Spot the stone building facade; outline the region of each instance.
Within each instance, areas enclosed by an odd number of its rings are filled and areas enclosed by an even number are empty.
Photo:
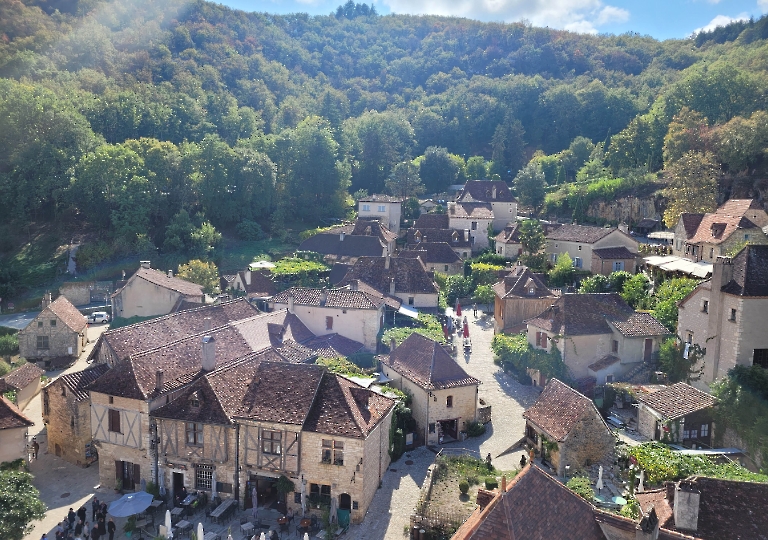
[[[401,219],[403,198],[385,195],[375,194],[368,197],[363,198],[358,201],[358,216],[362,219],[378,219],[391,231],[397,235],[400,231],[400,223]]]
[[[182,302],[196,303],[201,304],[205,303],[205,297],[201,286],[173,276],[172,272],[165,273],[151,268],[150,261],[141,261],[141,266],[133,276],[119,289],[112,295],[113,309],[112,317],[130,318],[135,316],[148,317],[169,314]]]
[[[495,296],[494,311],[494,329],[495,333],[504,332],[517,332],[525,330],[524,321],[535,317],[544,311],[557,300],[557,296],[546,286],[541,278],[522,265],[518,265],[513,268],[511,272],[500,281],[494,284],[493,288]]]
[[[574,267],[592,271],[593,265],[593,250],[608,248],[625,248],[629,253],[634,254],[638,253],[639,249],[638,243],[635,239],[616,228],[606,228],[578,225],[563,225],[547,233],[545,250],[551,262],[555,262],[560,254],[568,253],[573,262]],[[606,266],[598,265],[597,269],[608,274],[614,270]],[[626,255],[618,260],[628,259]]]
[[[43,303],[43,309],[27,326],[18,333],[20,355],[28,360],[43,361],[64,357],[77,358],[83,351],[87,342],[87,323],[85,317],[63,296],[58,297],[55,301],[51,301],[51,293],[46,293]]]

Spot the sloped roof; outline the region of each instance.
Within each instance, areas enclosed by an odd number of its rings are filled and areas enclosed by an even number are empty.
[[[590,335],[611,333],[611,328],[606,319],[609,318],[613,321],[627,320],[635,312],[617,293],[590,293],[588,294],[565,294],[560,297],[543,313],[527,322],[532,325],[552,333],[562,335]]]
[[[760,229],[758,226],[748,219],[740,215],[733,215],[717,212],[718,213],[705,214],[698,227],[695,234],[689,241],[693,243],[698,243],[719,244],[728,239],[733,234],[739,230],[746,229]]]
[[[418,228],[414,227],[407,230],[406,242],[410,249],[422,242],[443,242],[447,243],[454,248],[467,248],[471,247],[471,240],[468,236],[465,238],[464,230],[425,228]]]
[[[357,218],[354,222],[327,229],[325,232],[329,234],[341,234],[342,232],[346,235],[365,236],[377,236],[382,242],[386,243],[391,242],[397,239],[397,234],[389,230],[380,220],[372,218]]]
[[[722,288],[723,292],[734,295],[752,297],[768,297],[768,245],[746,245],[731,261],[733,273],[731,281]]]
[[[612,320],[611,322],[622,335],[629,337],[642,337],[651,336],[668,335],[671,333],[661,323],[648,313],[640,312],[635,312],[624,320]]]
[[[46,386],[49,387],[56,385],[64,385],[73,396],[75,402],[84,401],[89,398],[87,387],[102,375],[108,371],[109,366],[103,362],[98,364],[93,364],[86,369],[76,372],[63,375],[52,381]]]
[[[395,293],[435,294],[439,292],[437,287],[421,262],[417,259],[401,258],[390,258],[389,269],[385,268],[386,264],[386,257],[360,257],[348,272],[340,284],[343,286],[348,284],[353,280],[363,281],[380,292],[389,292],[391,279],[395,281]]]
[[[468,180],[461,191],[457,195],[457,201],[465,201],[469,202],[473,201],[490,202],[517,202],[509,187],[504,181],[474,180]],[[496,198],[493,197],[493,188],[496,188]]]
[[[203,296],[202,286],[182,279],[177,277],[169,277],[165,272],[150,268],[139,268],[136,272],[126,283],[126,285],[116,291],[113,296],[119,294],[133,279],[142,279],[157,286],[174,291],[186,296]]]
[[[691,239],[695,235],[698,228],[705,214],[701,213],[682,213],[680,217],[680,221],[681,221],[686,235],[686,239]]]
[[[342,257],[381,256],[385,245],[377,236],[354,236],[345,234],[343,240],[340,234],[319,233],[303,241],[299,247],[300,250],[316,252],[325,255],[330,255]]]
[[[598,372],[616,363],[620,362],[620,358],[612,354],[609,354],[604,356],[597,361],[589,365],[588,369],[594,372]]]
[[[412,228],[421,230],[428,229],[443,229],[448,230],[450,227],[450,217],[446,214],[421,214],[416,220]]]
[[[591,244],[596,242],[619,229],[570,224],[565,224],[550,231],[546,236],[547,239],[552,240],[581,242],[587,244]]]
[[[251,277],[251,283],[247,284],[246,276],[247,270],[245,271],[239,271],[240,280],[244,287],[246,292],[249,297],[270,297],[277,293],[277,289],[275,284],[270,278],[267,272],[254,271],[250,271]]]
[[[495,238],[495,242],[499,243],[508,244],[520,244],[520,228],[518,223],[509,223]]]
[[[380,194],[375,194],[359,199],[360,202],[374,202],[401,203],[405,200],[403,197],[399,197],[395,196]]]
[[[233,423],[210,383],[208,375],[204,375],[194,382],[171,402],[156,409],[150,413],[152,417],[179,420],[187,422],[197,422],[207,424],[227,425]],[[195,399],[200,405],[193,406]]]
[[[44,370],[38,367],[35,363],[28,362],[12,371],[0,379],[9,388],[16,390],[21,390],[29,385],[34,381],[39,379],[45,372]]]
[[[717,402],[717,398],[683,382],[680,382],[658,391],[647,394],[638,395],[637,400],[662,415],[664,419],[673,420],[694,412],[715,406]]]
[[[414,258],[419,257],[425,263],[454,264],[463,261],[455,252],[450,245],[444,242],[422,242],[407,250],[401,251],[398,257]]]
[[[4,396],[0,394],[0,430],[4,429],[8,429],[26,427],[34,425],[34,422],[28,418],[11,402]]]
[[[46,310],[50,310],[69,328],[74,331],[79,333],[87,326],[87,322],[83,314],[64,296],[62,294],[50,304],[34,319],[32,325],[39,317],[47,317],[45,314]]]
[[[294,296],[294,304],[318,307],[358,309],[366,309],[377,310],[383,303],[383,297],[371,295],[359,290],[350,290],[349,288],[327,289],[299,287],[292,287],[272,297],[272,301],[278,304],[288,304],[290,295]]]
[[[353,265],[346,263],[337,262],[333,264],[331,271],[329,275],[329,281],[332,285],[336,285],[340,283],[344,278]]]
[[[304,427],[308,431],[337,436],[357,438],[365,438],[387,414],[395,404],[393,400],[365,388],[337,374],[326,372],[324,376],[315,400]]]
[[[491,204],[484,202],[457,202],[455,203],[448,203],[448,212],[449,218],[483,219],[493,219],[494,216]]]
[[[557,379],[553,378],[548,382],[543,391],[535,403],[523,413],[523,417],[535,424],[553,439],[559,442],[564,441],[586,412],[592,412],[602,419],[602,417],[592,401],[588,398]]]
[[[388,355],[381,356],[382,362],[426,390],[430,390],[475,385],[481,384],[478,380],[468,375],[440,344],[433,340],[414,332]]]
[[[386,293],[378,291],[373,287],[361,280],[351,279],[344,287],[354,290],[356,289],[363,292],[371,297],[384,302],[384,304],[393,309],[399,309],[402,303],[399,299],[389,295],[387,290]]]
[[[523,265],[518,265],[512,268],[514,269],[500,281],[494,284],[493,288],[497,296],[503,299],[515,297],[528,298],[556,297],[550,289],[549,290],[539,276],[534,273],[527,267]],[[529,291],[532,286],[536,290],[532,296]]]
[[[614,247],[593,249],[593,255],[604,260],[613,259],[634,259],[637,255],[631,252],[628,248],[623,246],[619,247]]]
[[[312,351],[319,357],[331,358],[338,357],[345,357],[359,352],[364,348],[363,344],[335,333],[326,335],[318,336],[303,343],[303,345]]]

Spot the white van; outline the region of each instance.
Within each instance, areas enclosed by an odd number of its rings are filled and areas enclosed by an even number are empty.
[[[88,321],[93,324],[107,323],[110,322],[110,317],[108,313],[101,311],[99,312],[94,312],[88,317]]]

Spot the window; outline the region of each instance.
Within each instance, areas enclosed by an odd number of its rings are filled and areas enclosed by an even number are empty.
[[[383,213],[387,210],[386,209],[384,205],[379,205],[378,208],[378,212]]]
[[[750,235],[749,234],[745,234],[744,236],[744,240],[748,240],[747,241],[750,239]]]
[[[617,353],[619,348],[619,344],[617,340],[612,340],[612,345],[611,349],[613,353]]]
[[[683,439],[685,440],[690,438],[690,432],[687,430],[683,430]]]
[[[187,445],[203,445],[203,423],[187,422],[186,425],[186,439]]]
[[[707,424],[703,424],[701,425],[700,436],[703,437],[707,437],[708,435],[709,429],[709,425]]]
[[[471,222],[471,229],[473,230],[477,230],[477,222]]]
[[[43,321],[38,321],[38,325],[37,323],[38,328],[42,328],[43,326]]]
[[[709,257],[712,258],[714,258],[714,248],[710,248],[710,253]]]
[[[195,408],[199,408],[200,407],[200,403],[199,399],[195,399],[197,398],[191,400],[191,406]]]
[[[575,257],[573,260],[573,267],[578,268],[582,268],[583,263],[581,258],[579,257]]]
[[[754,349],[753,358],[753,365],[758,365],[764,368],[768,369],[768,349]]]
[[[315,502],[322,503],[330,505],[331,497],[331,486],[329,485],[310,484],[310,499]]]
[[[281,455],[281,433],[274,431],[264,431],[262,434],[262,450],[264,454],[277,455]]]
[[[56,320],[54,319],[52,320],[50,320],[50,326],[52,327],[56,327]]]
[[[444,272],[448,272],[449,267],[450,266],[446,264],[445,266],[444,264]]]
[[[730,311],[729,321],[736,321],[736,314],[737,310],[733,308]]]
[[[614,376],[613,374],[609,374],[607,375],[606,376],[606,383],[610,383],[614,382]]]
[[[344,443],[339,441],[331,440],[322,440],[322,462],[328,464],[343,466],[344,462]]]
[[[112,409],[108,409],[108,429],[110,432],[121,433],[120,411]]]
[[[327,316],[326,319],[326,330],[332,330],[333,328],[333,317],[331,316]]]
[[[708,313],[708,304],[709,304],[708,300],[703,300],[702,307],[702,312],[707,313]]]
[[[49,348],[49,337],[47,336],[37,336],[36,339],[37,349],[42,350],[48,350]]]
[[[195,487],[199,490],[212,490],[213,465],[197,464],[195,470]]]
[[[698,430],[694,429],[690,431],[690,437],[691,439],[695,439],[698,438]]]
[[[623,271],[624,269],[624,262],[622,261],[615,261],[613,265],[613,270],[616,271]]]
[[[453,396],[449,395],[446,399],[446,407],[451,408],[452,408],[453,404]]]
[[[429,433],[435,433],[435,423],[430,423],[428,427],[429,429]]]
[[[109,404],[113,404],[114,402],[114,398],[113,396],[109,396]]]
[[[547,348],[547,334],[543,332],[537,332],[536,335],[536,346],[539,347],[543,348]]]
[[[463,256],[461,257],[466,258],[467,258],[467,252],[463,252]]]
[[[535,295],[535,287],[531,286],[533,287],[529,287],[528,292],[529,295]]]
[[[408,305],[414,305],[415,299],[414,297],[408,297]]]
[[[367,212],[370,211],[370,205],[368,204],[363,204],[362,206],[362,210]]]

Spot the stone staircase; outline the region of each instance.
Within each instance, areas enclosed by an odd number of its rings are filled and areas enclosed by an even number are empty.
[[[656,370],[656,362],[641,362],[627,373],[623,376],[619,378],[618,382],[623,382],[633,384],[641,384],[649,382],[651,374]]]

